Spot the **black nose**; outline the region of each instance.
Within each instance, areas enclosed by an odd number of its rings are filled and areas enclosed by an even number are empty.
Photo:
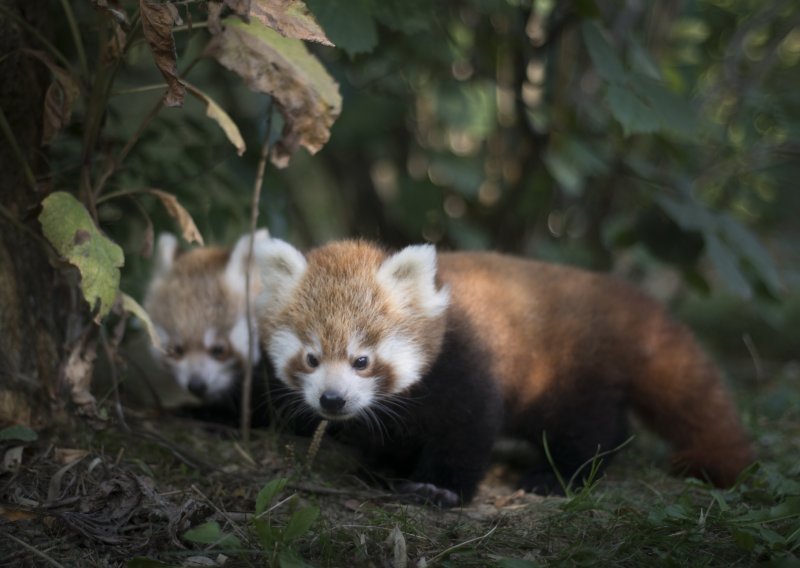
[[[189,380],[188,387],[189,391],[193,394],[199,397],[203,397],[205,395],[207,388],[205,381],[199,376],[191,376]]]
[[[325,390],[320,397],[320,406],[325,410],[331,412],[338,412],[344,407],[346,402],[339,392],[334,390]]]

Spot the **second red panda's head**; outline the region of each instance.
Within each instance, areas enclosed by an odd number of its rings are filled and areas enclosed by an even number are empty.
[[[267,246],[260,247],[256,261],[261,277],[261,293],[257,301],[257,317],[263,345],[271,359],[279,379],[302,396],[305,403],[320,415],[329,419],[342,419],[368,414],[372,407],[388,397],[402,393],[420,380],[438,355],[445,328],[445,313],[449,303],[449,293],[436,283],[436,253],[433,245],[410,246],[392,255],[376,246],[362,241],[336,242],[312,251],[307,257],[283,241],[272,238]]]

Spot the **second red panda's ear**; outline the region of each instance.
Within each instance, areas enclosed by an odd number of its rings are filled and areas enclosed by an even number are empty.
[[[255,255],[255,272],[260,285],[260,291],[256,302],[259,317],[268,317],[278,312],[289,298],[307,269],[307,261],[301,252],[285,241],[271,238],[258,247]]]
[[[389,257],[383,262],[378,270],[377,277],[378,281],[397,305],[402,309],[421,310],[426,317],[437,317],[443,313],[449,304],[449,294],[446,288],[438,289],[436,285],[437,259],[436,251],[434,245],[412,245]]]
[[[178,249],[178,240],[173,234],[165,232],[159,234],[154,251],[153,261],[154,267],[153,279],[166,276],[172,269]]]

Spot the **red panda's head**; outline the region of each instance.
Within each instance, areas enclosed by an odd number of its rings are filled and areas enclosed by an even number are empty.
[[[361,241],[347,241],[330,244],[313,251],[306,257],[287,243],[273,239],[259,251],[256,262],[261,275],[262,291],[257,301],[257,316],[263,344],[273,363],[278,377],[291,388],[301,393],[306,403],[319,414],[330,419],[342,419],[362,414],[386,397],[403,392],[420,380],[440,351],[445,326],[445,312],[449,302],[448,292],[436,284],[436,253],[433,245],[410,246],[395,254],[388,254],[378,247]]]
[[[232,249],[216,247],[201,247],[182,252],[178,250],[176,237],[170,234],[161,234],[158,240],[155,253],[155,270],[147,291],[144,306],[150,316],[161,339],[162,348],[152,350],[156,359],[164,363],[180,386],[208,403],[234,395],[248,354],[252,348],[254,364],[258,362],[260,355],[255,324],[252,347],[249,345],[245,295],[245,277],[250,235],[243,235]],[[258,250],[269,238],[266,229],[255,233],[254,250]],[[258,278],[251,278],[251,298],[258,292]]]

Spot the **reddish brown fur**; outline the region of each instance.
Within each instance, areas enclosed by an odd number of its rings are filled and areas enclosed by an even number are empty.
[[[205,350],[203,335],[210,325],[216,326],[220,331],[231,329],[241,310],[234,309],[245,301],[231,292],[222,277],[230,256],[230,249],[217,247],[205,247],[179,253],[172,268],[166,276],[154,281],[145,299],[145,308],[156,323],[164,328],[171,337],[180,339],[185,350]]]
[[[302,341],[309,342],[315,337],[321,342],[322,354],[331,359],[346,359],[345,349],[355,329],[363,335],[363,346],[375,347],[380,339],[387,337],[392,331],[403,330],[418,339],[429,364],[439,351],[444,331],[444,317],[434,320],[399,312],[396,306],[391,304],[386,294],[381,294],[376,278],[378,268],[388,255],[382,250],[365,242],[351,241],[333,244],[310,252],[307,257],[308,267],[295,293],[302,294],[304,290],[314,290],[316,294],[306,297],[294,298],[276,320],[261,329],[262,337],[268,338],[271,330],[286,326],[298,332]],[[384,365],[384,389],[391,391],[394,378],[388,367]],[[290,362],[292,371],[301,370],[304,362],[299,358]]]
[[[675,467],[693,475],[707,474],[717,485],[728,486],[755,457],[736,410],[718,371],[699,347],[686,327],[671,320],[659,304],[630,285],[614,278],[565,267],[488,253],[444,253],[439,255],[439,276],[450,287],[453,307],[468,316],[495,357],[491,363],[503,385],[508,410],[514,415],[548,394],[562,399],[576,396],[580,391],[618,388],[628,395],[633,407],[646,423],[675,447]],[[601,378],[607,384],[581,384],[588,368],[593,378]]]

